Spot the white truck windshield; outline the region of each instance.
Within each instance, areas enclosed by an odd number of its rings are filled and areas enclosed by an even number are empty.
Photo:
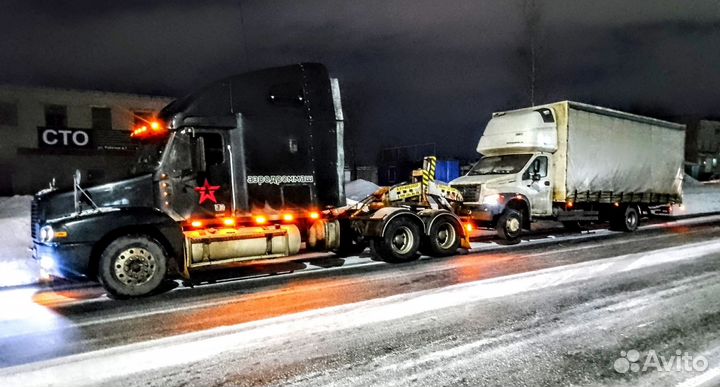
[[[511,155],[493,156],[484,157],[477,162],[467,175],[479,175],[502,174],[511,174],[519,172],[525,166],[532,155],[530,154],[515,154]]]

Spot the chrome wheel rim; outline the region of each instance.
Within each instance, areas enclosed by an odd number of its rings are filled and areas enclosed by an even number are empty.
[[[400,226],[395,232],[392,238],[391,244],[393,249],[400,254],[407,254],[411,250],[414,243],[414,236],[411,230],[406,226]]]
[[[512,233],[517,233],[520,228],[520,223],[518,219],[516,218],[509,218],[507,222],[507,230]]]
[[[632,211],[631,211],[627,214],[626,221],[629,228],[634,228],[636,225],[638,221],[638,216],[636,212]]]
[[[136,247],[132,247],[121,252],[117,257],[114,263],[114,271],[116,279],[124,284],[130,286],[137,286],[148,282],[154,276],[157,269],[157,264],[155,258],[150,252],[145,249]]]

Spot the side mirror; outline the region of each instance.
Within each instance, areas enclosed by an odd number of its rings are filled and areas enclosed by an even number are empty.
[[[541,180],[541,177],[539,173],[535,173],[533,174],[532,175],[532,181],[537,181]]]
[[[195,167],[198,172],[206,172],[207,165],[206,164],[206,159],[204,141],[204,137],[197,137],[195,144],[195,150],[194,154],[195,158]]]

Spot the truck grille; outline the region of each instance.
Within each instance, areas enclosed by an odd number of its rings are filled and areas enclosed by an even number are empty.
[[[458,189],[462,195],[464,201],[469,202],[477,202],[479,199],[479,186],[475,185],[468,185],[466,186],[455,186],[454,188]]]
[[[31,230],[31,237],[33,241],[37,240],[38,229],[39,225],[39,211],[38,206],[37,199],[33,199],[31,206],[31,220],[30,224]]]

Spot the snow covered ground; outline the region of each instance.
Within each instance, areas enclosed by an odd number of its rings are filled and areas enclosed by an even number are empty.
[[[31,196],[14,196],[12,197],[0,197],[0,230],[4,230],[0,235],[0,287],[29,284],[38,282],[40,278],[40,270],[36,261],[31,258],[28,248],[31,244],[30,237],[30,208]],[[684,186],[684,204],[673,208],[673,215],[677,216],[707,213],[720,212],[720,183],[716,182],[704,184],[687,177]],[[364,182],[351,187],[351,191],[374,191],[373,183]]]

